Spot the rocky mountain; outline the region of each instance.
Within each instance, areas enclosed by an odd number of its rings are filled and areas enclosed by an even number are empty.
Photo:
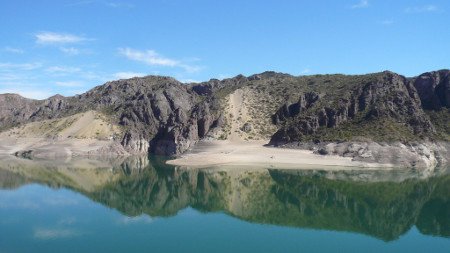
[[[272,136],[271,143],[285,143],[295,141],[348,141],[362,139],[368,139],[376,141],[409,141],[428,138],[437,139],[448,139],[449,135],[448,129],[437,129],[433,121],[427,113],[427,110],[444,111],[442,117],[448,116],[448,110],[449,106],[446,97],[450,92],[448,81],[449,71],[442,71],[423,74],[417,78],[409,79],[391,72],[386,72],[356,77],[347,76],[338,81],[340,87],[334,87],[333,91],[324,92],[318,89],[305,93],[296,103],[286,104],[276,112],[273,118],[274,123],[280,125],[279,130]],[[427,76],[437,76],[439,77],[426,79]],[[449,121],[445,122],[448,128]]]
[[[129,153],[150,153],[170,155],[183,153],[202,138],[226,139],[234,132],[238,132],[241,139],[270,139],[270,144],[277,145],[305,142],[317,143],[351,141],[401,142],[428,141],[450,141],[450,70],[441,70],[422,74],[418,77],[408,78],[388,71],[364,75],[327,75],[295,76],[273,72],[266,72],[246,77],[241,75],[223,80],[212,79],[208,82],[185,84],[169,77],[153,76],[108,82],[83,94],[70,97],[57,95],[44,100],[31,100],[12,94],[0,94],[0,130],[6,130],[32,122],[61,118],[89,111],[95,111],[106,116],[109,122],[120,128],[120,136],[115,139]],[[237,115],[231,115],[233,99],[241,101],[246,110],[239,110]]]

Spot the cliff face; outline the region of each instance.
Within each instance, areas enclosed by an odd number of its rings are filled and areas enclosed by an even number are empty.
[[[338,92],[340,97],[334,98],[329,97],[337,95],[326,93],[322,95],[312,92],[306,93],[300,97],[298,102],[289,105],[285,104],[273,115],[274,124],[280,124],[280,128],[273,136],[270,143],[277,144],[298,141],[333,141],[337,140],[344,141],[350,141],[356,138],[367,138],[377,141],[392,141],[397,140],[406,141],[418,138],[432,137],[436,134],[436,129],[423,109],[421,103],[420,96],[413,83],[404,77],[390,72],[384,72],[379,74],[363,76],[359,83]],[[435,82],[430,82],[425,86],[430,88],[436,85]],[[435,92],[441,94],[440,90]]]
[[[184,152],[199,140],[207,136],[216,129],[222,129],[227,139],[230,121],[242,120],[241,125],[235,127],[236,131],[244,129],[246,138],[271,138],[270,144],[279,145],[295,142],[312,142],[370,140],[383,142],[396,141],[405,142],[419,140],[450,140],[450,78],[449,69],[426,73],[410,79],[391,72],[386,72],[357,76],[334,75],[294,76],[272,72],[266,72],[248,77],[240,75],[232,78],[187,85],[179,82],[173,78],[154,76],[109,82],[80,95],[67,97],[57,95],[45,100],[33,100],[10,94],[0,95],[0,129],[5,129],[31,122],[64,117],[92,110],[102,113],[123,130],[118,142],[130,153],[152,153],[170,155]],[[228,106],[230,94],[240,91],[242,103],[246,109],[238,112],[239,119],[231,119]],[[239,115],[245,111],[245,115]]]
[[[416,89],[421,100],[422,105],[424,109],[429,110],[439,110],[443,108],[450,108],[450,72],[447,70],[441,70],[422,74],[417,77],[412,79],[411,81]]]
[[[163,77],[148,77],[144,78],[137,78],[106,83],[91,90],[86,93],[72,97],[55,96],[41,101],[36,101],[23,98],[17,95],[0,95],[0,114],[1,118],[0,127],[6,128],[23,123],[63,117],[90,110],[102,112],[114,122],[123,128],[123,135],[120,139],[120,143],[131,153],[145,153],[150,152],[166,155],[177,154],[183,152],[208,132],[216,117],[211,111],[208,101],[200,99],[198,95],[185,85],[171,78]]]
[[[81,96],[80,100],[88,104],[96,105],[96,109],[105,111],[113,117],[126,130],[120,144],[132,151],[145,152],[149,151],[158,154],[177,154],[183,152],[206,134],[216,118],[209,109],[210,107],[207,101],[201,100],[198,95],[186,86],[172,78],[158,77],[150,77],[141,79],[136,78],[131,80],[111,82],[96,88]]]

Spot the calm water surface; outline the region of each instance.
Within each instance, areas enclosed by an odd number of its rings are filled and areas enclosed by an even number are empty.
[[[389,172],[377,171],[339,171],[329,172],[318,170],[301,171],[262,169],[231,169],[219,168],[203,170],[167,167],[157,159],[148,160],[141,158],[109,162],[89,161],[66,163],[5,159],[0,164],[0,252],[450,252],[450,177],[443,169],[436,172],[404,171]]]

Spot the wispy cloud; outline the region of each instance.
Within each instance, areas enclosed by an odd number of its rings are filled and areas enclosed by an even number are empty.
[[[68,55],[76,55],[80,54],[80,50],[74,47],[60,47],[60,51]]]
[[[120,54],[128,58],[128,59],[137,61],[145,63],[149,65],[156,66],[161,66],[174,67],[180,64],[177,60],[172,59],[164,57],[160,55],[155,51],[154,50],[150,50],[142,51],[129,48],[118,48],[119,54]]]
[[[0,66],[1,70],[7,71],[10,70],[33,70],[42,67],[42,63],[36,63],[38,62],[30,63],[18,63],[20,64],[14,63],[4,62],[0,62]]]
[[[66,6],[71,6],[69,7],[75,6],[79,6],[96,4],[101,5],[112,8],[116,8],[129,9],[133,8],[136,6],[134,4],[125,2],[109,1],[89,0],[81,0],[83,1],[78,1],[67,4]]]
[[[202,67],[187,64],[182,62],[182,61],[165,57],[159,54],[153,50],[138,50],[130,48],[119,48],[118,50],[119,54],[124,56],[129,59],[132,60],[144,63],[151,66],[170,67],[178,67],[183,69],[188,72],[195,72],[199,71]]]
[[[69,44],[78,43],[86,41],[93,40],[92,39],[81,36],[76,35],[67,33],[44,32],[43,32],[40,32],[35,34],[36,43],[41,44]]]
[[[65,5],[68,6],[73,6],[84,5],[91,4],[95,2],[94,0],[80,0],[82,1],[71,2]]]
[[[351,6],[350,8],[355,9],[368,8],[369,6],[370,5],[368,0],[362,0],[357,3]]]
[[[386,20],[381,20],[379,23],[382,25],[389,26],[393,24],[395,22],[391,19],[384,19]]]
[[[135,77],[139,77],[146,76],[146,74],[138,72],[116,72],[118,73],[114,73],[113,76],[114,79],[127,79]]]
[[[79,81],[56,81],[55,83],[57,86],[64,87],[74,88],[75,87],[83,87],[84,85],[84,83]]]
[[[46,72],[53,73],[73,73],[80,72],[81,70],[81,69],[76,67],[58,66],[51,66],[46,69]]]
[[[0,71],[0,84],[4,85],[12,81],[14,81],[21,80],[23,77],[15,73],[6,72],[1,73]]]
[[[133,4],[124,2],[106,2],[105,5],[109,7],[116,8],[133,8],[134,6]]]
[[[431,12],[435,12],[439,11],[439,10],[438,6],[434,5],[425,5],[423,6],[419,6],[409,7],[405,9],[405,12],[408,13],[420,13]]]
[[[4,51],[10,53],[19,54],[23,54],[25,51],[23,49],[12,47],[4,47],[2,51]]]
[[[311,69],[307,68],[304,69],[299,73],[303,75],[311,73]]]

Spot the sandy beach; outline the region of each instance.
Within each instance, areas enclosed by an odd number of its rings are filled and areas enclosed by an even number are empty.
[[[195,168],[202,168],[218,166],[248,166],[278,168],[316,168],[319,166],[327,166],[329,170],[333,167],[345,167],[350,168],[354,167],[377,168],[389,168],[393,165],[387,164],[369,163],[354,161],[350,157],[330,156],[331,155],[324,156],[315,154],[311,151],[305,150],[277,148],[263,145],[268,141],[231,141],[227,140],[223,141],[216,140],[212,141],[201,141],[191,150],[173,160],[169,160],[167,163],[173,165],[190,167]]]

